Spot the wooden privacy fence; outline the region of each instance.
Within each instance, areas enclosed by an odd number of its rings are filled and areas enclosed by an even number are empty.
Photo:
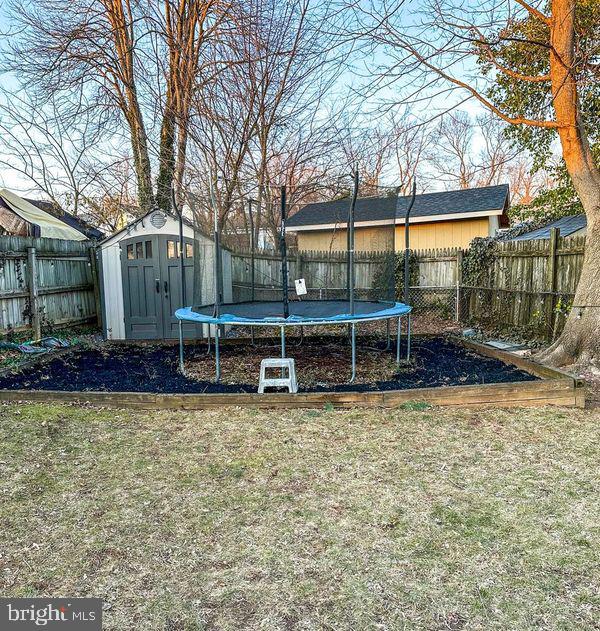
[[[348,278],[347,252],[309,251],[298,251],[288,258],[288,291],[294,292],[294,279],[305,278],[309,298],[320,299],[346,298]],[[255,253],[254,258],[247,252],[233,252],[231,256],[232,282],[234,301],[252,299],[252,284],[254,284],[254,300],[280,300],[282,289],[282,272],[281,259],[278,253],[266,252]],[[356,252],[354,259],[354,282],[356,297],[364,299],[394,299],[399,296],[398,287],[399,277],[397,268],[402,253],[393,254],[390,250],[370,252]],[[413,289],[429,290],[429,301],[439,300],[441,294],[447,295],[450,288],[454,300],[459,271],[461,252],[458,248],[413,251],[413,261],[417,263],[413,275]],[[426,299],[420,294],[414,294],[415,300]]]
[[[521,331],[529,335],[551,339],[561,331],[572,301],[582,268],[585,237],[562,238],[554,230],[549,240],[495,242],[485,263],[486,274],[475,283],[464,275],[463,259],[470,254],[459,249],[417,250],[412,252],[410,301],[416,312],[428,311],[472,325]],[[31,328],[37,338],[42,327],[74,324],[99,319],[101,311],[96,262],[92,243],[2,236],[0,240],[0,333]],[[332,299],[345,297],[347,285],[346,252],[300,251],[289,257],[289,291],[294,292],[294,279],[305,278],[310,298]],[[278,254],[263,252],[255,253],[253,268],[249,252],[231,252],[232,293],[234,302],[252,298],[252,277],[254,273],[254,300],[280,300],[282,288],[281,260]],[[357,252],[355,256],[355,285],[357,298],[400,299],[402,283],[399,261],[402,251],[394,257],[391,252]]]
[[[469,324],[501,329],[518,330],[529,335],[551,339],[560,333],[571,305],[582,267],[585,237],[562,238],[553,230],[549,240],[495,242],[484,265],[486,273],[475,283],[463,276],[463,260],[470,253],[457,248],[412,251],[410,300],[415,312],[428,311]],[[305,278],[310,298],[340,298],[345,296],[347,281],[346,252],[301,251],[289,257],[289,290],[294,291],[294,279]],[[398,262],[403,253],[399,251],[395,262],[390,252],[357,252],[355,256],[355,287],[358,298],[391,298],[395,275],[396,299],[401,299],[402,280]],[[254,299],[259,300],[277,300],[281,298],[282,284],[281,261],[278,254],[261,252],[254,256]],[[251,299],[252,256],[247,252],[233,252],[232,257],[232,280],[234,301]]]
[[[494,245],[487,277],[483,283],[474,285],[461,282],[460,320],[503,328],[514,327],[521,329],[533,336],[553,339],[560,333],[569,311],[581,273],[586,237],[560,237],[557,230],[552,230],[550,239],[499,242]]]
[[[55,239],[0,236],[0,333],[30,329],[35,340],[40,337],[42,327],[71,325],[96,320],[100,311],[100,300],[95,253],[91,243]]]
[[[343,297],[347,289],[348,276],[346,252],[311,251],[300,251],[288,256],[288,290],[294,291],[294,279],[305,278],[309,298],[335,299]],[[252,266],[252,255],[247,252],[231,252],[232,285],[234,301],[250,300],[252,292],[252,269],[254,269],[254,300],[280,300],[282,289],[282,269],[280,255],[273,253],[262,252],[254,254],[254,266]],[[386,293],[386,275],[389,276],[388,291],[390,298],[393,291],[393,258],[391,252],[356,252],[355,257],[354,273],[356,293],[359,297],[366,298],[372,291],[377,291],[379,282],[381,292]]]

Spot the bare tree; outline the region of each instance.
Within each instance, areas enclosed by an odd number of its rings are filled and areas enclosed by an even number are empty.
[[[97,113],[112,108],[121,113],[128,127],[135,171],[137,176],[139,205],[142,210],[148,210],[154,205],[148,140],[138,93],[138,64],[139,16],[134,15],[134,4],[129,0],[75,0],[69,3],[58,0],[42,0],[32,3],[21,0],[14,0],[12,7],[13,18],[23,26],[21,33],[12,43],[12,68],[31,86],[35,86],[40,98],[51,98],[76,89],[88,92],[95,103],[91,105]]]
[[[410,194],[413,186],[413,182],[417,181],[417,186],[420,190],[424,190],[425,180],[422,169],[426,160],[428,149],[432,143],[432,135],[428,126],[415,121],[410,115],[406,114],[398,118],[392,115],[391,120],[391,131],[393,143],[394,181],[397,178],[399,192],[404,195]]]
[[[178,196],[182,185],[186,161],[186,155],[194,91],[203,80],[200,74],[202,62],[201,53],[204,42],[218,26],[221,20],[227,13],[227,7],[222,5],[215,0],[164,0],[163,10],[155,12],[151,21],[161,35],[163,46],[159,46],[159,54],[165,50],[168,63],[164,71],[164,82],[165,86],[164,107],[160,135],[156,199],[158,207],[169,208],[172,182],[174,181]]]
[[[113,232],[122,228],[137,215],[136,179],[130,156],[125,154],[118,156],[118,160],[106,168],[92,169],[93,177],[93,185],[82,198],[83,213],[88,222],[109,233]]]
[[[552,188],[554,182],[550,174],[543,170],[533,170],[531,161],[523,156],[509,164],[507,172],[510,185],[512,203],[527,206],[532,202],[540,191],[547,189]]]
[[[523,154],[522,150],[515,146],[514,140],[510,139],[506,134],[507,126],[501,119],[489,114],[485,114],[477,117],[476,123],[479,136],[483,141],[483,145],[477,153],[477,159],[478,165],[476,181],[476,186],[487,186],[504,183],[508,180],[511,166]]]
[[[428,159],[435,172],[433,176],[436,180],[444,183],[447,187],[465,189],[473,186],[478,169],[474,159],[473,150],[473,143],[475,130],[471,118],[466,112],[456,111],[448,114],[440,120],[435,133],[433,146],[428,154]]]
[[[436,128],[433,142],[428,152],[428,160],[434,171],[428,176],[438,182],[443,182],[447,188],[458,188],[462,189],[485,186],[502,183],[508,178],[508,169],[510,164],[522,151],[514,147],[514,142],[506,136],[506,125],[498,119],[489,115],[483,115],[473,119],[468,113],[458,110],[449,113],[442,117]]]
[[[578,362],[584,364],[600,359],[600,307],[598,303],[600,271],[600,172],[590,149],[589,137],[597,125],[597,117],[583,115],[583,96],[597,84],[598,62],[597,34],[600,30],[600,14],[596,3],[585,5],[574,0],[551,0],[545,5],[518,0],[495,0],[483,5],[456,4],[450,0],[437,0],[428,6],[426,20],[410,28],[400,10],[403,2],[372,3],[364,7],[351,3],[358,19],[357,33],[363,35],[371,46],[384,46],[390,61],[385,71],[387,86],[397,77],[411,80],[406,99],[419,90],[421,95],[436,84],[446,90],[455,89],[475,100],[509,125],[530,130],[551,130],[558,135],[565,164],[586,214],[588,223],[584,263],[571,312],[561,336],[551,348],[539,357],[556,365]],[[521,99],[512,98],[518,91]]]
[[[112,168],[117,161],[112,156],[108,157],[99,145],[101,136],[96,119],[84,98],[72,103],[66,115],[64,106],[54,94],[43,104],[28,95],[17,92],[5,92],[0,107],[0,165],[18,175],[33,187],[42,191],[58,206],[67,209],[75,215],[79,214],[82,202],[96,184],[96,179],[104,170]]]
[[[23,28],[12,44],[12,66],[42,100],[65,95],[76,89],[88,94],[91,110],[95,115],[120,117],[127,127],[137,185],[140,212],[146,212],[158,204],[163,208],[169,208],[171,184],[174,177],[179,187],[183,181],[192,99],[201,67],[201,50],[206,37],[219,23],[219,19],[227,14],[228,4],[214,0],[165,0],[161,3],[126,0],[42,0],[32,3],[22,0],[13,0],[12,16]],[[158,172],[156,197],[153,189],[152,172],[154,145],[158,156]],[[159,118],[160,141],[153,144],[151,135]]]
[[[247,224],[241,201],[249,197],[255,198],[255,237],[265,227],[275,234],[279,218],[275,211],[279,185],[287,183],[291,191],[307,190],[309,180],[314,181],[319,170],[316,162],[327,162],[328,158],[310,163],[309,156],[320,158],[315,149],[318,145],[322,152],[325,136],[331,137],[333,126],[329,117],[324,116],[324,97],[332,85],[339,66],[330,54],[333,36],[323,31],[319,18],[327,14],[329,2],[317,4],[308,0],[249,0],[235,8],[235,29],[220,29],[219,34],[207,47],[214,65],[221,64],[222,70],[195,93],[190,138],[197,161],[194,178],[204,190],[202,197],[207,198],[207,181],[213,181],[221,228],[227,225],[232,232],[244,228]],[[305,180],[302,188],[296,186],[299,177]],[[297,194],[291,192],[292,204]]]

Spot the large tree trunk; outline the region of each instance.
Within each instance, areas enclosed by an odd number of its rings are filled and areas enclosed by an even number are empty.
[[[150,211],[154,206],[154,198],[152,186],[151,167],[148,149],[147,135],[139,102],[136,85],[134,53],[135,47],[134,17],[132,11],[131,0],[102,0],[107,19],[110,25],[115,54],[115,61],[110,70],[114,78],[113,84],[117,87],[119,105],[123,112],[130,129],[134,166],[137,179],[138,191],[138,201],[141,214]]]
[[[575,57],[575,0],[552,0],[550,61],[553,101],[564,160],[587,217],[587,234],[583,268],[571,311],[561,336],[548,350],[538,355],[538,359],[556,365],[587,364],[595,360],[600,360],[600,171],[594,162],[580,113],[574,67]]]
[[[151,172],[151,165],[148,150],[146,132],[136,98],[134,110],[129,121],[131,136],[131,140],[133,156],[134,168],[136,175],[138,195],[138,202],[141,214],[148,212],[155,206],[155,201],[153,192]]]
[[[168,96],[167,102],[161,128],[159,156],[159,170],[157,180],[157,185],[156,202],[159,208],[165,211],[170,209],[171,186],[172,187],[175,168],[175,134],[176,124],[172,101]]]

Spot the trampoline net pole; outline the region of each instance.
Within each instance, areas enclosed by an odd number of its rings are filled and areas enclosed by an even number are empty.
[[[215,277],[214,316],[219,318],[222,288],[221,273],[221,255],[219,235],[219,227],[218,214],[214,188],[214,184],[211,179],[210,198],[213,211],[213,228],[214,250],[214,273]]]
[[[404,223],[405,239],[404,266],[404,289],[403,302],[408,305],[409,302],[410,278],[410,242],[409,238],[410,226],[410,214],[415,201],[416,191],[416,180],[413,180],[413,183],[411,197],[405,215],[405,225]]]
[[[282,270],[282,290],[283,314],[286,319],[289,317],[288,284],[287,250],[285,238],[286,234],[286,229],[285,225],[286,219],[286,187],[285,185],[281,187],[281,220],[280,243],[280,247]]]
[[[354,245],[354,223],[355,207],[358,194],[359,181],[358,164],[355,164],[355,168],[353,176],[353,190],[349,212],[347,229],[348,233],[348,298],[350,305],[350,312],[352,316],[355,313],[354,304]]]
[[[251,197],[248,201],[248,209],[249,221],[250,239],[251,271],[251,295],[250,297],[251,301],[255,301],[255,240],[254,225],[252,211],[252,205],[254,201]]]
[[[407,315],[407,351],[406,358],[407,362],[410,361],[411,351],[411,315],[409,312]]]
[[[177,204],[174,184],[171,187],[171,203],[174,210],[178,217],[179,239],[180,287],[180,292],[181,302],[179,306],[182,308],[186,306],[185,266],[184,258],[185,254],[183,219],[182,211]],[[179,319],[178,326],[179,348],[179,356],[180,372],[185,375],[184,365],[183,332],[183,323]]]
[[[400,358],[401,336],[401,322],[402,318],[400,317],[399,317],[397,322],[397,326],[396,349],[396,364],[400,364]]]
[[[351,324],[351,365],[352,363],[351,372],[351,378],[349,383],[354,383],[356,376],[356,339],[355,324],[353,321]]]
[[[215,324],[215,334],[214,332],[215,338],[215,383],[219,383],[221,376],[220,351],[219,336],[219,326]]]

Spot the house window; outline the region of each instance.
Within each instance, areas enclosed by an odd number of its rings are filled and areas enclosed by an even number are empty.
[[[140,259],[144,258],[143,247],[143,242],[139,241],[141,242],[136,242],[136,254],[135,258]]]
[[[176,242],[172,240],[168,240],[167,243],[167,257],[170,259],[177,258],[178,254],[177,255],[175,244]]]
[[[148,259],[152,258],[153,254],[152,253],[152,241],[146,241],[145,244],[145,248],[146,258]]]
[[[134,249],[133,244],[128,244],[127,247],[127,259],[130,260],[131,260],[135,259]]]
[[[193,256],[193,248],[192,244],[188,243],[186,243],[186,258],[192,258]]]

